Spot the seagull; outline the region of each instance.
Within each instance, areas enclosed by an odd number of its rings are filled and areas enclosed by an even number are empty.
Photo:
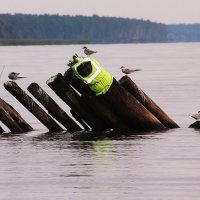
[[[85,46],[81,49],[84,49],[84,53],[88,56],[94,54],[92,53],[97,53],[97,51],[94,51],[89,49]]]
[[[9,79],[14,80],[20,79],[23,78],[27,78],[25,77],[19,77],[19,74],[21,73],[11,72],[8,76]]]
[[[193,115],[191,115],[191,117],[198,121],[200,121],[200,111],[197,111],[199,112]]]
[[[141,69],[130,69],[126,68],[123,66],[121,66],[121,69],[123,73],[128,74],[126,75],[133,73],[131,72],[141,71]]]

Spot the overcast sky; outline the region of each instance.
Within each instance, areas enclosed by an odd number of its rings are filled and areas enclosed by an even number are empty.
[[[108,16],[125,17],[148,20],[148,19],[154,22],[160,22],[168,24],[175,23],[200,23],[200,0],[0,0],[0,13],[21,13],[42,14],[79,15],[90,15],[96,14],[100,16]]]

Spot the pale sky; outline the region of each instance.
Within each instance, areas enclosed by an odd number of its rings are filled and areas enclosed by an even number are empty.
[[[101,16],[107,16],[124,17],[148,20],[155,22],[159,22],[168,24],[187,23],[200,23],[200,0],[0,0],[0,13],[12,13],[43,14],[75,15],[85,15],[90,16],[94,14]]]

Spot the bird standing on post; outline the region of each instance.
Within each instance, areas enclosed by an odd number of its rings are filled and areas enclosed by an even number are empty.
[[[94,51],[89,49],[85,46],[82,48],[84,49],[84,53],[88,56],[92,55],[93,53],[97,53],[97,51]]]
[[[23,78],[27,78],[25,77],[19,77],[19,74],[21,73],[11,72],[8,76],[9,79],[14,80],[20,79]]]
[[[141,69],[130,69],[126,68],[123,66],[121,66],[121,69],[123,73],[127,75],[137,71],[141,71]]]

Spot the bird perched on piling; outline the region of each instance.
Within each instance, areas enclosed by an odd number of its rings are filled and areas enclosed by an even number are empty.
[[[92,55],[93,53],[97,53],[97,51],[94,51],[89,49],[85,46],[81,49],[84,49],[84,53],[88,56]]]
[[[141,69],[130,69],[126,68],[123,66],[121,66],[121,69],[123,73],[127,75],[137,71],[141,71]]]
[[[13,80],[17,80],[23,78],[27,78],[25,77],[20,77],[19,74],[21,73],[11,72],[8,76],[9,79]]]
[[[199,112],[193,115],[191,115],[191,117],[198,121],[200,121],[200,111],[197,111]]]

